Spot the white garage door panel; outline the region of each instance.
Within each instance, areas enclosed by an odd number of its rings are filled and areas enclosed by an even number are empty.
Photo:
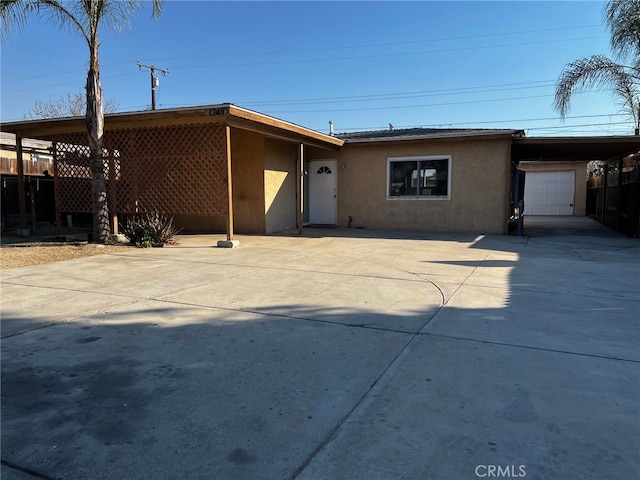
[[[574,211],[573,207],[574,199],[574,182],[575,176],[573,171],[553,171],[551,172],[527,172],[525,182],[524,206],[525,214],[532,215],[572,215]]]

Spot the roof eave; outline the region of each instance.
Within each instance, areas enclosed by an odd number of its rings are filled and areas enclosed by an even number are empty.
[[[608,161],[612,159],[617,159],[640,151],[640,137],[629,135],[625,136],[563,137],[531,137],[514,139],[512,150],[512,157],[519,162],[526,161],[546,162],[565,161],[588,162],[594,160]]]
[[[632,143],[636,142],[640,143],[640,137],[633,135],[619,135],[611,136],[600,135],[596,136],[580,136],[546,137],[516,137],[513,143],[524,144],[555,144],[578,143],[584,144],[609,142],[614,143]]]
[[[276,136],[291,141],[300,141],[324,148],[337,149],[344,144],[343,140],[282,120],[227,103],[193,107],[105,114],[105,128],[116,128],[131,127],[152,122],[157,126],[173,124],[184,121],[216,117],[223,118],[231,125],[235,124],[239,128],[244,128],[239,124],[245,121],[245,126],[250,125],[263,127],[266,133],[270,132]],[[47,138],[54,134],[85,131],[85,117],[69,117],[67,118],[32,120],[5,123],[1,125],[0,130],[15,134],[21,137]]]
[[[400,136],[396,136],[377,138],[351,139],[345,139],[345,144],[367,144],[412,141],[447,140],[472,140],[481,137],[482,139],[505,138],[513,138],[524,134],[523,130],[516,130],[498,131],[494,130],[485,132],[462,133],[450,134],[452,133]]]

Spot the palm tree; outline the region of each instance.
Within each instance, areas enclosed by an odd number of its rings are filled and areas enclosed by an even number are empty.
[[[574,92],[587,88],[598,87],[611,88],[620,102],[622,109],[630,114],[633,119],[636,135],[640,135],[640,0],[609,0],[603,10],[603,16],[611,34],[610,45],[617,61],[612,60],[602,54],[576,60],[566,65],[557,82],[554,102],[554,106],[558,111],[563,120],[569,111],[571,98]]]
[[[12,28],[20,29],[31,15],[42,16],[56,23],[62,28],[68,28],[80,34],[86,42],[89,49],[89,64],[86,85],[86,124],[92,169],[93,236],[96,241],[104,243],[111,231],[109,220],[102,145],[104,125],[103,96],[100,80],[99,55],[99,31],[102,24],[118,31],[129,25],[131,16],[144,5],[145,1],[127,0],[77,0],[73,1],[55,0],[1,0],[0,5],[0,43],[3,39],[3,35]],[[152,0],[152,16],[156,17],[161,13],[162,0]]]

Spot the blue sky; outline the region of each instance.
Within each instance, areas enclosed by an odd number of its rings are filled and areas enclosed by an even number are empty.
[[[175,1],[165,2],[161,17],[152,21],[149,7],[140,11],[129,28],[117,34],[105,28],[101,31],[102,82],[105,98],[117,102],[120,112],[150,109],[150,72],[137,69],[136,60],[170,70],[157,89],[158,109],[228,102],[327,133],[329,119],[334,122],[336,132],[387,128],[390,122],[396,127],[525,128],[528,136],[631,134],[633,122],[621,113],[610,91],[582,93],[574,98],[568,120],[561,122],[552,107],[555,80],[566,63],[591,54],[610,54],[608,33],[602,21],[602,2],[501,1],[497,2],[245,2]],[[80,36],[32,18],[23,30],[10,33],[1,50],[1,121],[21,120],[36,100],[51,100],[84,88],[88,51]]]

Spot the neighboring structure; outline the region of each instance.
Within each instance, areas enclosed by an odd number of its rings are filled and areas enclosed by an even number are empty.
[[[48,174],[53,171],[53,157],[51,154],[51,142],[28,139],[23,139],[22,145],[24,174],[31,176],[44,176],[46,170]],[[2,131],[0,134],[0,175],[18,175],[18,166],[15,135]]]
[[[545,185],[538,174],[544,171],[548,178],[565,178],[570,193],[555,203],[573,203],[569,210],[559,208],[541,213],[585,215],[586,161],[605,159],[640,151],[638,137],[600,137],[576,139],[527,139],[521,130],[443,129],[397,129],[336,135],[327,135],[230,104],[209,106],[105,115],[104,151],[111,218],[114,229],[131,214],[155,209],[174,216],[177,226],[188,232],[225,232],[230,240],[234,233],[265,233],[301,229],[305,224],[376,229],[505,234],[515,207],[528,194],[526,185]],[[6,123],[1,130],[16,134],[16,157],[24,159],[28,137],[48,144],[55,164],[56,214],[59,227],[68,214],[91,213],[91,174],[88,161],[89,154],[83,117]],[[529,201],[533,214],[537,208],[534,194]],[[22,210],[20,219],[26,225],[26,210]],[[524,170],[530,177],[524,182]]]
[[[7,225],[18,222],[20,218],[20,208],[24,209],[23,213],[24,217],[29,209],[32,223],[32,230],[37,218],[41,221],[50,223],[55,221],[53,169],[54,165],[51,153],[51,142],[27,139],[22,140],[22,161],[18,163],[15,135],[0,131],[0,173],[1,223],[4,231]],[[18,182],[19,170],[22,170],[22,177],[29,181]],[[18,202],[21,197],[24,201]]]

